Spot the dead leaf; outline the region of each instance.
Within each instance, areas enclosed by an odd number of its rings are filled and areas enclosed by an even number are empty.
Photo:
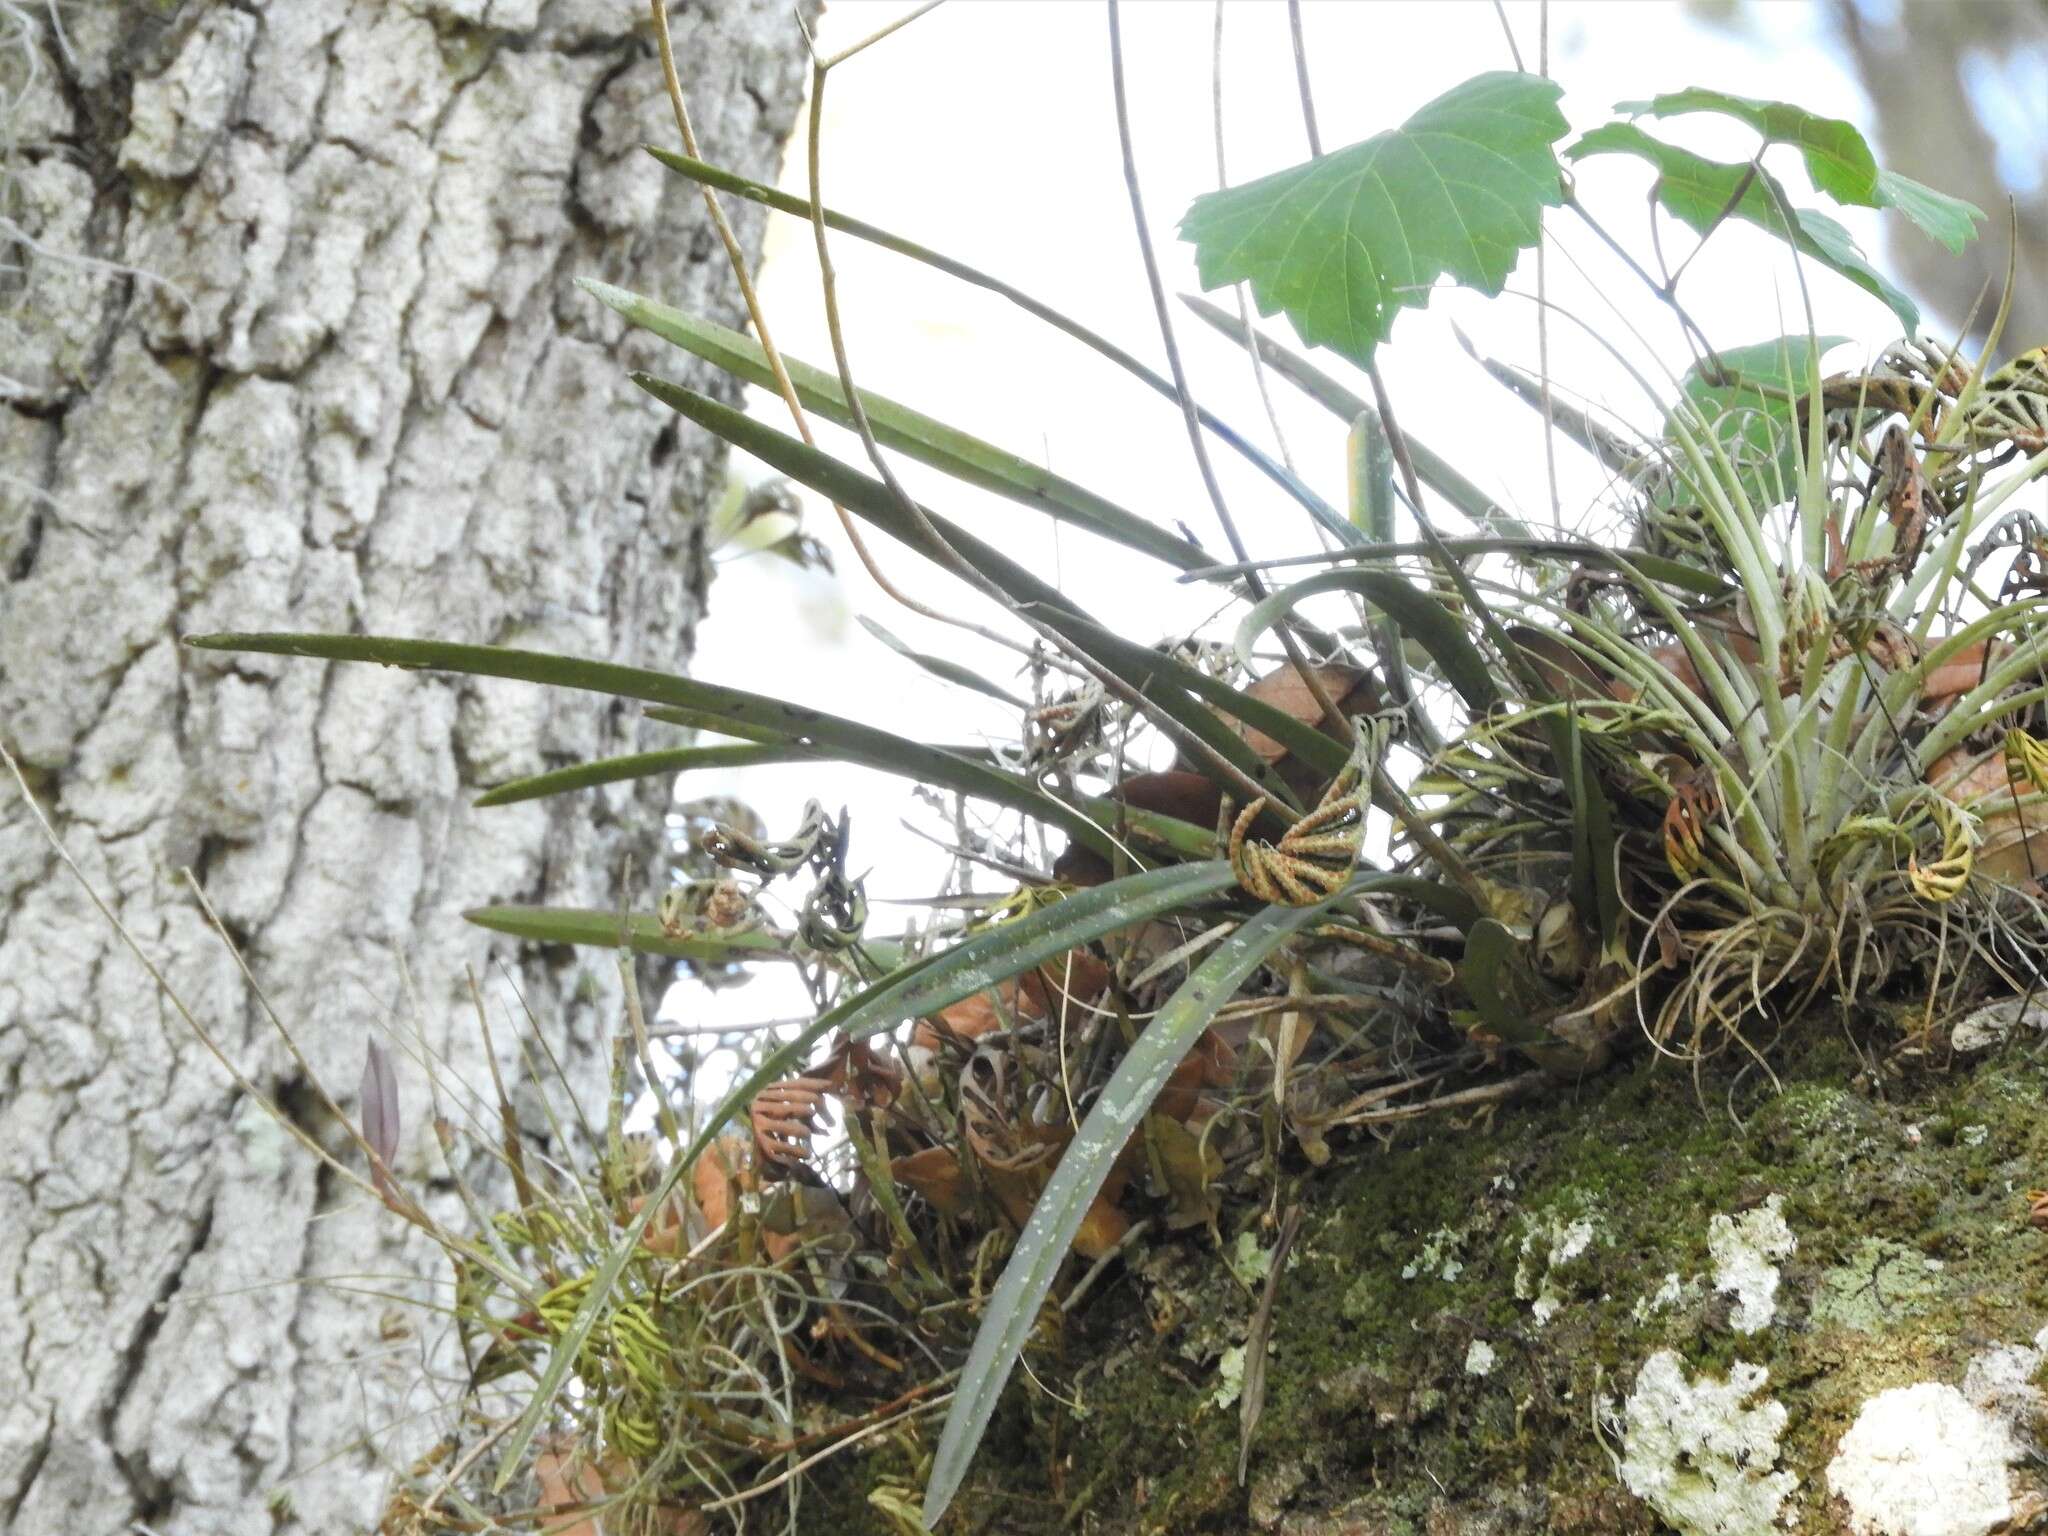
[[[920,1195],[942,1214],[952,1218],[962,1215],[968,1207],[968,1193],[958,1154],[949,1147],[935,1146],[892,1160],[889,1174],[893,1182]]]
[[[621,1457],[608,1457],[603,1474],[577,1451],[556,1446],[541,1451],[535,1459],[535,1476],[539,1491],[539,1511],[574,1511],[605,1499],[611,1492],[606,1479],[622,1487],[632,1482],[633,1470]],[[654,1536],[708,1536],[710,1526],[707,1517],[697,1510],[668,1507],[647,1511],[644,1523],[636,1527]],[[601,1529],[597,1515],[572,1512],[537,1527],[543,1536],[600,1536]]]
[[[970,1042],[1008,1025],[1008,1018],[1029,1021],[1055,1016],[1057,1010],[1092,1003],[1107,990],[1112,975],[1107,965],[1084,950],[1076,949],[1020,976],[1008,979],[989,990],[959,1001],[927,1019],[920,1019],[913,1030],[911,1045],[935,1051],[946,1039]],[[1070,1015],[1070,1024],[1078,1025],[1080,1020]]]
[[[1236,1080],[1237,1053],[1213,1027],[1206,1030],[1171,1072],[1154,1103],[1154,1111],[1184,1123],[1194,1118],[1204,1089],[1227,1087]]]
[[[1213,1225],[1221,1203],[1216,1184],[1222,1173],[1222,1156],[1183,1123],[1162,1113],[1147,1116],[1144,1131],[1169,1201],[1168,1227],[1175,1230],[1198,1225]]]

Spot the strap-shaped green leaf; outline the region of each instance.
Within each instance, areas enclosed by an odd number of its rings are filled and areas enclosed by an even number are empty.
[[[791,959],[772,934],[753,932],[721,936],[697,935],[671,937],[652,916],[619,914],[616,910],[505,905],[466,910],[464,918],[477,926],[535,943],[624,948],[635,952],[712,965]]]
[[[1132,642],[1081,613],[1069,599],[1034,573],[938,513],[922,508],[922,521],[914,519],[882,482],[740,411],[683,386],[637,373],[633,380],[671,408],[785,474],[829,498],[949,570],[948,550],[1028,612],[1143,695],[1146,700],[1288,804],[1292,799],[1240,737],[1190,695],[1207,698],[1246,723],[1287,743],[1289,738],[1266,724],[1278,714],[1268,709],[1256,718],[1238,706],[1249,703],[1240,693],[1153,648]],[[1340,768],[1344,749],[1331,742]]]
[[[1375,410],[1364,398],[1274,338],[1249,329],[1237,316],[1204,299],[1183,294],[1183,302],[1202,320],[1241,346],[1249,339],[1257,347],[1260,361],[1348,424]],[[1512,536],[1529,534],[1526,526],[1426,444],[1404,429],[1409,456],[1420,480],[1481,528]]]
[[[1530,561],[1562,560],[1604,569],[1612,569],[1711,598],[1728,596],[1729,587],[1719,575],[1672,559],[1650,555],[1634,549],[1617,549],[1573,539],[1530,535],[1441,539],[1439,547],[1457,561],[1490,554],[1503,554]],[[1338,550],[1216,568],[1220,572],[1240,573],[1250,568],[1264,571],[1361,560],[1392,560],[1437,555],[1439,545],[1414,541],[1371,550]]]
[[[859,396],[878,442],[967,483],[991,491],[1185,570],[1210,563],[1201,548],[1059,475],[871,391],[861,390]],[[759,343],[739,332],[599,281],[579,278],[579,285],[636,325],[753,384],[773,389],[775,380]],[[786,354],[781,358],[803,406],[850,430],[854,422],[838,378]]]
[[[1771,507],[1793,498],[1805,459],[1794,402],[1805,395],[1810,363],[1851,338],[1838,335],[1788,335],[1775,340],[1718,352],[1723,382],[1711,384],[1698,366],[1689,369],[1682,382],[1682,396],[1698,413],[1699,421],[1719,439],[1752,507]],[[1683,464],[1683,455],[1673,451],[1671,461]]]
[[[201,649],[245,651],[327,660],[359,661],[513,679],[631,698],[690,711],[693,723],[814,747],[819,755],[899,773],[1023,812],[1058,827],[1107,855],[1114,842],[1095,819],[1017,775],[853,721],[784,701],[662,672],[521,649],[375,636],[232,633],[193,637],[187,643]],[[1214,844],[1198,829],[1160,819],[1185,852],[1207,852]],[[1110,818],[1122,813],[1116,805],[1099,802]]]
[[[1501,698],[1490,666],[1470,638],[1463,622],[1440,600],[1395,571],[1344,569],[1322,573],[1273,592],[1250,610],[1238,627],[1236,642],[1240,653],[1246,653],[1259,635],[1306,598],[1337,589],[1357,593],[1380,610],[1401,630],[1424,648],[1478,719]]]
[[[671,749],[624,755],[583,763],[505,783],[479,796],[473,803],[478,808],[488,808],[656,775],[672,776],[703,769],[768,765],[799,761],[814,761],[827,754],[797,743],[752,743]]]
[[[1126,1141],[1143,1119],[1174,1068],[1245,979],[1281,945],[1324,915],[1327,904],[1303,908],[1267,907],[1223,940],[1156,1014],[1125,1055],[1066,1150],[1022,1233],[991,1298],[962,1374],[935,1456],[921,1516],[927,1529],[936,1525],[962,1481],[1006,1382],[1028,1338],[1074,1236]]]
[[[1350,519],[1372,544],[1384,546],[1396,540],[1394,475],[1395,461],[1391,443],[1376,411],[1362,410],[1353,422],[1348,441],[1347,461]]]
[[[1136,378],[1178,408],[1179,396],[1173,382],[1106,338],[1009,283],[937,251],[826,206],[823,221],[831,229],[878,246],[997,295],[1078,342]],[[721,190],[809,222],[813,207],[809,201],[720,167],[649,144],[646,150],[667,167],[694,182]],[[1342,531],[1342,518],[1296,476],[1204,406],[1196,410],[1203,426],[1264,474],[1326,526]]]
[[[1197,197],[1181,225],[1181,236],[1194,244],[1204,289],[1248,281],[1262,315],[1285,311],[1306,344],[1329,346],[1364,366],[1387,337],[1398,309],[1426,305],[1430,287],[1443,275],[1487,294],[1499,294],[1520,253],[1540,239],[1542,208],[1562,203],[1561,178],[1552,146],[1569,128],[1557,105],[1562,87],[1533,73],[1492,72],[1469,79],[1423,107],[1398,128],[1248,184]]]
[[[941,679],[1021,710],[1030,709],[1028,703],[960,663],[946,657],[919,651],[869,616],[860,614],[859,622],[878,641],[924,670]]]

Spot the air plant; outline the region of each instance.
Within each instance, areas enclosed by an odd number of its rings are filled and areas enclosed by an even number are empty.
[[[692,152],[658,158],[703,189],[807,219],[820,252],[836,366],[812,369],[758,340],[594,281],[585,288],[630,323],[785,398],[795,436],[657,376],[634,377],[655,398],[972,586],[1033,671],[1013,751],[924,744],[848,719],[665,673],[500,648],[363,636],[219,635],[194,644],[510,677],[644,701],[651,718],[740,738],[576,767],[492,790],[491,804],[713,763],[839,759],[889,771],[1068,840],[1052,870],[999,829],[963,853],[1030,875],[1001,909],[975,925],[877,938],[846,866],[848,826],[818,814],[785,843],[718,831],[709,847],[727,874],[640,916],[495,907],[475,920],[536,939],[616,945],[704,964],[794,962],[818,998],[816,1018],[765,1053],[614,1227],[585,1234],[573,1291],[555,1285],[526,1341],[534,1388],[498,1457],[509,1478],[577,1383],[604,1449],[684,1504],[697,1471],[633,1395],[650,1232],[733,1118],[752,1115],[751,1179],[819,1182],[811,1133],[828,1099],[847,1110],[854,1230],[888,1259],[889,1305],[927,1305],[971,1275],[979,1332],[937,1337],[959,1372],[923,1515],[943,1512],[1071,1250],[1104,1264],[1149,1227],[1214,1221],[1216,1189],[1271,1185],[1286,1133],[1312,1163],[1336,1130],[1529,1093],[1600,1064],[1635,1022],[1662,1048],[1711,1052],[1829,991],[1848,1005],[1909,982],[1931,1012],[1944,987],[2032,984],[2047,936],[2030,818],[2048,792],[2048,746],[2032,728],[2047,691],[2048,531],[2014,499],[2048,469],[2048,365],[2038,351],[2002,368],[1917,340],[1917,315],[1825,214],[1797,208],[1763,161],[1708,162],[1648,135],[1634,119],[1713,110],[1802,149],[1815,187],[1837,201],[1895,209],[1953,247],[1974,233],[1975,210],[1878,168],[1856,130],[1789,106],[1697,91],[1632,105],[1565,151],[1572,160],[1626,153],[1656,166],[1658,205],[1703,233],[1746,220],[1890,305],[1910,337],[1865,371],[1823,378],[1815,335],[1716,353],[1660,282],[1699,354],[1673,393],[1637,378],[1664,420],[1642,443],[1554,400],[1548,382],[1487,366],[1616,472],[1623,543],[1533,533],[1398,423],[1375,360],[1399,309],[1423,304],[1438,277],[1497,294],[1551,207],[1591,219],[1561,176],[1559,87],[1532,74],[1479,75],[1374,139],[1198,201],[1184,224],[1208,286],[1248,282],[1260,308],[1362,368],[1372,403],[1294,351],[1197,301],[1198,311],[1336,412],[1347,432],[1352,505],[1339,511],[1192,400],[1147,242],[1172,379],[1000,280],[829,208],[822,195],[816,97],[843,56],[816,62],[808,199],[709,166]],[[1209,486],[1208,443],[1245,455],[1333,547],[1283,562],[1250,562],[1216,491],[1232,563],[1094,491],[856,385],[838,322],[829,251],[834,236],[873,242],[1022,305],[1179,405]],[[1096,535],[1232,601],[1236,636],[1126,636],[899,484],[894,454]],[[808,873],[815,885],[785,931],[753,899],[765,885]],[[810,442],[808,413],[855,429],[870,468],[838,461]],[[1329,592],[1356,600],[1360,624],[1331,633],[1298,611]],[[999,698],[1012,690],[899,645],[910,661]],[[657,1375],[697,1342],[648,1344]],[[852,1262],[814,1280],[814,1301],[861,1272]],[[1133,745],[1170,744],[1174,765],[1155,769]],[[1276,573],[1308,562],[1329,568],[1275,588]]]

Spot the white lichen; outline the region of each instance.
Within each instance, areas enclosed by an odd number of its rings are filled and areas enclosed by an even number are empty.
[[[1682,1281],[1678,1273],[1669,1271],[1655,1291],[1638,1299],[1632,1310],[1632,1318],[1638,1323],[1645,1322],[1657,1312],[1678,1306],[1696,1291],[1696,1284]]]
[[[1970,1054],[1989,1049],[2001,1043],[2016,1030],[2048,1031],[2048,1008],[2029,997],[2004,999],[1981,1007],[1957,1023],[1952,1029],[1950,1039],[1953,1050],[1959,1054]]]
[[[1773,1398],[1750,1403],[1766,1384],[1769,1374],[1760,1366],[1737,1361],[1726,1380],[1707,1377],[1688,1382],[1681,1357],[1667,1349],[1649,1357],[1621,1411],[1623,1451],[1618,1470],[1625,1485],[1684,1536],[1764,1536],[1775,1529],[1785,1504],[1799,1485],[1794,1472],[1774,1470],[1788,1410]]]
[[[1554,1214],[1533,1222],[1521,1241],[1514,1284],[1517,1299],[1532,1302],[1532,1316],[1539,1327],[1547,1324],[1563,1306],[1564,1292],[1558,1273],[1587,1253],[1596,1235],[1596,1226],[1589,1216],[1567,1219]]]
[[[1459,1257],[1467,1234],[1462,1230],[1445,1227],[1430,1233],[1416,1257],[1404,1266],[1401,1273],[1404,1280],[1413,1280],[1419,1277],[1437,1278],[1452,1283],[1463,1273],[1464,1265]]]
[[[1226,1250],[1225,1255],[1229,1267],[1238,1280],[1249,1289],[1263,1284],[1271,1273],[1272,1250],[1260,1247],[1254,1235],[1247,1231],[1238,1235],[1232,1248]]]
[[[1734,1218],[1716,1213],[1709,1226],[1709,1251],[1714,1264],[1713,1282],[1716,1291],[1735,1295],[1736,1303],[1730,1321],[1736,1332],[1752,1335],[1770,1324],[1775,1315],[1775,1300],[1780,1282],[1780,1271],[1772,1261],[1791,1256],[1798,1245],[1782,1216],[1783,1197],[1773,1194],[1763,1205]]]
[[[1884,1391],[1867,1401],[1827,1469],[1827,1487],[1847,1505],[1850,1530],[1861,1536],[1985,1536],[2013,1513],[2009,1466],[2022,1455],[2021,1447],[2002,1418],[1977,1406],[1951,1385],[1925,1382]]]
[[[1246,1350],[1244,1345],[1234,1345],[1225,1349],[1219,1360],[1216,1384],[1210,1395],[1210,1402],[1219,1409],[1227,1409],[1235,1404],[1242,1393]]]
[[[1489,1376],[1498,1360],[1493,1347],[1481,1339],[1475,1339],[1470,1343],[1464,1362],[1464,1370],[1468,1376],[1483,1377]]]
[[[2024,1439],[2048,1406],[2048,1399],[2033,1382],[2048,1352],[2048,1327],[2036,1334],[2031,1345],[1996,1346],[1972,1358],[1961,1390],[1971,1404],[2002,1419],[2017,1438]]]

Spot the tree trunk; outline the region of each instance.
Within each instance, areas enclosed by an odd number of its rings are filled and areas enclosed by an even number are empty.
[[[2009,256],[2017,260],[2012,306],[2000,350],[2003,358],[2048,342],[2048,192],[2036,171],[2031,188],[2008,188],[2001,176],[2001,152],[2039,166],[2048,150],[2031,135],[2000,146],[1982,79],[1990,64],[2021,62],[2011,88],[2019,133],[2027,136],[2041,120],[2038,75],[2020,61],[2048,59],[2048,4],[2035,0],[1958,4],[1945,0],[1907,0],[1893,20],[1878,22],[1853,0],[1835,0],[1833,15],[1873,104],[1882,164],[1978,205],[1990,217],[1959,259],[1898,220],[1888,220],[1892,261],[1944,320],[1980,339],[1987,333],[1999,307]]]
[[[721,453],[625,382],[634,365],[723,387],[622,328],[571,282],[590,273],[740,324],[735,294],[697,193],[637,150],[674,134],[640,0],[284,0],[213,4],[0,3],[0,285],[0,732],[85,875],[240,1069],[314,1137],[347,1149],[179,875],[193,870],[315,1074],[351,1112],[369,1041],[392,1051],[405,1107],[400,1176],[438,1207],[452,1204],[417,1051],[472,1088],[489,1080],[465,972],[485,982],[501,1069],[519,1077],[517,987],[590,1116],[603,1118],[603,1041],[620,1014],[609,960],[519,953],[460,920],[462,908],[502,900],[604,906],[657,880],[665,785],[472,812],[478,787],[635,745],[635,711],[510,684],[182,650],[180,636],[223,629],[351,630],[522,645],[675,668],[687,659],[707,577],[700,515],[721,484]],[[422,1362],[445,1358],[445,1327],[387,1297],[447,1295],[440,1256],[312,1161],[237,1091],[45,844],[10,782],[0,797],[0,1275],[0,1526],[33,1533],[355,1531],[377,1524],[387,1477],[438,1431]],[[801,89],[800,39],[779,0],[693,1],[675,16],[677,56],[709,156],[770,180]]]

